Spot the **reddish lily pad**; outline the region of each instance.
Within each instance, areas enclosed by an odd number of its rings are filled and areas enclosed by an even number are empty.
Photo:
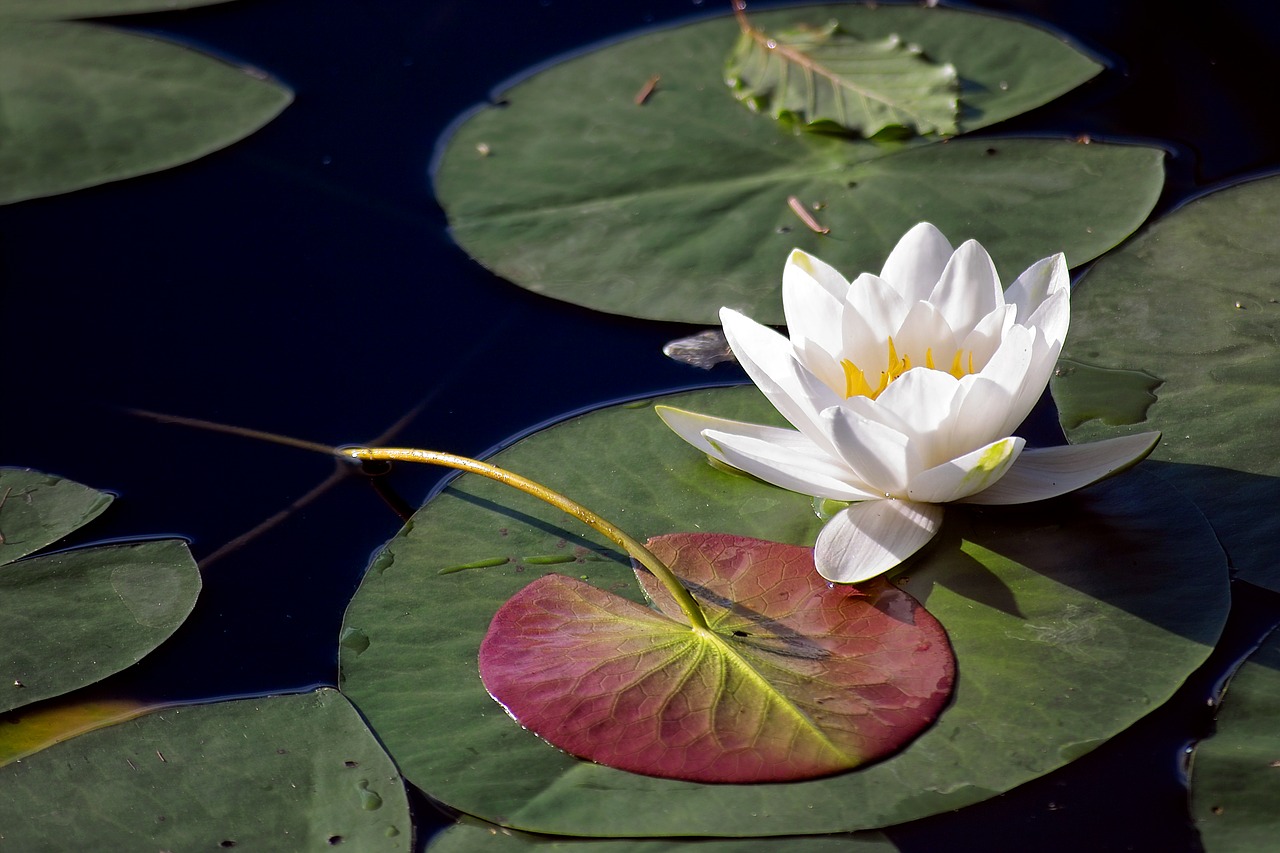
[[[654,776],[704,782],[776,782],[827,776],[897,752],[932,722],[946,703],[954,678],[954,660],[942,626],[909,595],[881,580],[853,588],[828,585],[814,570],[812,549],[739,536],[689,533],[655,537],[648,545],[692,590],[707,616],[710,632],[691,628],[674,599],[654,576],[639,568],[640,582],[661,613],[563,575],[545,575],[514,596],[496,614],[480,650],[480,674],[487,688],[523,725],[569,753],[616,768]]]

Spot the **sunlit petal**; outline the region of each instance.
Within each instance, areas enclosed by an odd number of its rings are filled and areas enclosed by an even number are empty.
[[[934,305],[928,302],[916,302],[909,310],[898,330],[893,336],[897,350],[900,354],[909,358],[913,367],[936,366],[945,370],[958,350],[956,338],[948,321]]]
[[[952,247],[943,234],[930,223],[919,223],[907,232],[899,241],[888,257],[879,276],[893,285],[908,303],[927,299],[942,275],[952,255]]]
[[[896,332],[914,301],[904,298],[887,280],[864,272],[852,281],[846,296],[846,315],[851,313],[861,317],[876,339],[869,342],[877,353],[882,353],[887,338]]]
[[[838,404],[842,398],[818,382],[803,388],[799,378],[804,372],[804,368],[796,363],[791,343],[781,335],[730,309],[722,309],[720,313],[723,329],[732,350],[752,380],[785,418],[800,431],[835,455],[835,449],[826,444],[826,431],[817,424],[819,410]]]
[[[815,452],[813,446],[788,446],[759,437],[705,429],[702,436],[717,452],[717,457],[731,466],[779,487],[800,493],[838,500],[864,500],[877,497],[846,468],[821,451]]]
[[[838,299],[843,299],[849,283],[840,273],[827,263],[799,249],[793,249],[784,267],[783,281],[785,286],[787,281],[802,277],[816,284],[823,290]]]
[[[904,431],[908,438],[923,447],[933,443],[933,436],[950,421],[953,399],[960,389],[959,379],[939,370],[912,369],[893,382],[877,399],[878,408],[892,413],[909,429]],[[922,451],[920,455],[926,466],[942,460],[929,461],[929,455]]]
[[[999,430],[1001,434],[1009,434],[1018,427],[1043,395],[1056,364],[1062,345],[1061,341],[1047,341],[1038,328],[1034,333],[1029,361],[1021,384],[1010,400],[1003,423]]]
[[[980,369],[989,361],[1013,323],[1017,311],[1014,305],[999,305],[979,321],[969,333],[958,342],[958,349],[963,352],[972,354],[974,364]]]
[[[882,423],[862,417],[842,407],[834,407],[821,413],[821,418],[840,457],[859,479],[880,496],[902,496],[913,473],[922,467],[915,449],[903,434]]]
[[[986,490],[965,498],[963,502],[988,505],[1025,503],[1055,497],[1078,489],[1125,470],[1145,458],[1154,448],[1160,437],[1159,432],[1145,432],[1085,444],[1023,450],[1004,476]]]
[[[845,291],[849,285],[832,270],[823,264],[825,283],[813,274],[820,262],[802,252],[794,250],[784,269],[782,293],[784,312],[791,341],[799,354],[816,356],[815,348],[829,354],[840,353],[843,338],[841,316],[843,312]],[[828,279],[833,275],[840,280],[838,285]]]
[[[1023,450],[1026,441],[1019,437],[1007,437],[923,472],[913,478],[907,494],[911,500],[941,503],[959,500],[989,488],[1005,475]]]
[[[935,287],[928,297],[928,301],[939,309],[957,335],[963,336],[976,325],[978,321],[1005,301],[995,266],[986,250],[976,241],[968,240],[954,252]]]
[[[1069,325],[1069,290],[1060,290],[1050,295],[1033,313],[1025,325],[1040,329],[1047,339],[1061,344],[1065,338]]]
[[[1029,322],[1031,315],[1045,300],[1048,296],[1060,291],[1069,290],[1070,282],[1064,255],[1060,253],[1038,261],[1021,274],[1006,290],[1004,296],[1005,301],[1015,306],[1017,311],[1016,321],[1025,325]]]
[[[854,504],[840,512],[829,521],[818,536],[814,552],[816,566],[822,577],[834,582],[857,583],[877,576],[895,567],[929,542],[940,528],[944,509],[941,505],[898,500],[878,500]]]

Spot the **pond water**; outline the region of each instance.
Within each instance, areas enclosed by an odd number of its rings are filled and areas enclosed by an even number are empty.
[[[159,651],[109,684],[112,691],[162,701],[287,691],[336,682],[336,643],[342,612],[373,552],[400,527],[400,518],[366,481],[348,477],[313,495],[335,464],[313,452],[151,420],[134,409],[215,421],[331,444],[369,442],[393,429],[397,442],[475,455],[536,424],[615,399],[743,378],[733,365],[704,371],[663,358],[661,345],[698,327],[610,317],[534,296],[489,274],[452,243],[430,187],[427,162],[448,124],[512,74],[597,41],[709,11],[701,0],[509,0],[341,2],[337,0],[247,1],[121,21],[264,69],[294,89],[297,100],[279,118],[243,142],[178,169],[79,192],[0,208],[0,312],[6,326],[4,462],[60,474],[121,495],[113,508],[75,541],[159,535],[187,536],[204,570],[205,588],[193,618]],[[1271,62],[1280,52],[1280,17],[1267,5],[1247,0],[1183,7],[1157,2],[1026,1],[965,4],[1019,16],[1058,29],[1110,64],[1108,72],[1054,103],[984,133],[1136,139],[1169,147],[1168,180],[1155,216],[1205,187],[1280,166],[1280,141],[1270,124]],[[992,802],[895,831],[903,850],[1196,850],[1199,845],[1184,808],[1180,749],[1209,725],[1206,701],[1226,666],[1253,642],[1275,612],[1273,601],[1240,600],[1221,653],[1170,705],[1084,760]],[[418,506],[441,477],[427,471],[397,471],[391,485],[407,505]],[[292,506],[292,510],[233,549],[223,547]]]

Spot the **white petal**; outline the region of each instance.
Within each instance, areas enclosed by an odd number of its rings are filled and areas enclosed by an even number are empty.
[[[862,500],[876,495],[858,487],[847,468],[797,431],[716,417],[660,405],[654,408],[664,423],[686,441],[713,458],[786,489],[841,500]]]
[[[1021,385],[1013,396],[1004,420],[999,430],[999,434],[1004,435],[1010,434],[1020,425],[1043,395],[1050,379],[1062,347],[1062,341],[1049,341],[1036,329],[1032,344],[1030,361]]]
[[[1069,290],[1060,290],[1050,296],[1034,310],[1025,325],[1040,329],[1047,339],[1060,343],[1064,340],[1068,330],[1070,309],[1069,300]]]
[[[842,399],[820,382],[802,383],[800,377],[807,371],[796,362],[791,344],[785,337],[726,307],[719,312],[723,329],[730,347],[754,383],[789,422],[821,447],[827,445],[827,431],[817,423],[819,411],[839,403]],[[828,446],[832,456],[836,455],[834,448]]]
[[[905,299],[888,280],[864,272],[851,283],[846,295],[846,315],[853,313],[862,319],[875,338],[867,342],[883,359],[888,336],[896,333],[914,300]]]
[[[749,423],[712,416],[659,404],[654,410],[665,424],[684,440],[699,450],[722,461],[718,450],[707,441],[702,434],[704,430],[734,431],[769,439],[788,446],[796,442],[795,436],[811,445],[802,435],[792,430]]]
[[[912,305],[894,337],[895,348],[900,357],[909,357],[913,367],[927,367],[927,356],[931,356],[936,366],[944,370],[949,367],[957,348],[957,341],[948,322],[936,306],[928,302],[918,302]]]
[[[1010,434],[1010,430],[1003,429],[1007,414],[1010,410],[1013,394],[998,382],[978,375],[964,377],[960,382],[961,389],[953,401],[954,410],[950,420],[950,427],[946,434],[940,437],[938,452],[945,457],[956,457]]]
[[[782,292],[784,311],[791,343],[802,357],[811,353],[815,347],[829,354],[840,353],[843,339],[841,317],[843,312],[845,292],[849,286],[841,278],[839,288],[830,288],[810,273],[817,261],[796,249],[784,268]]]
[[[986,490],[969,497],[962,502],[987,505],[1024,503],[1054,497],[1078,489],[1125,470],[1145,458],[1154,448],[1160,437],[1159,432],[1145,432],[1086,444],[1024,450],[1003,477]]]
[[[899,241],[888,257],[879,276],[888,282],[910,303],[927,299],[941,277],[952,254],[952,247],[943,234],[930,223],[919,223],[906,233]]]
[[[908,496],[911,500],[938,503],[944,503],[961,499],[989,488],[1004,476],[1023,450],[1026,441],[1019,437],[1007,437],[923,472],[913,479],[908,489]]]
[[[957,335],[963,337],[984,317],[1005,301],[995,266],[986,250],[974,240],[969,240],[960,246],[953,254],[931,294],[927,297],[929,302],[937,306]]]
[[[911,475],[922,467],[915,448],[905,435],[880,422],[865,418],[843,407],[834,407],[821,413],[821,417],[837,453],[852,470],[856,477],[878,495],[891,496],[903,496]]]
[[[821,260],[798,249],[793,249],[784,267],[783,279],[784,285],[789,278],[807,278],[837,299],[843,299],[849,285],[848,281],[835,269]]]
[[[926,468],[948,459],[949,455],[935,456],[939,430],[952,420],[953,399],[960,390],[959,380],[947,373],[937,370],[912,368],[890,384],[875,401],[879,410],[890,412],[909,429],[902,430],[917,446],[916,451]]]
[[[798,493],[839,500],[864,500],[878,496],[857,480],[847,467],[806,441],[806,447],[788,446],[763,438],[708,429],[703,432],[704,439],[718,451],[717,457],[736,468],[774,485]]]
[[[896,500],[878,500],[857,503],[841,511],[826,524],[817,539],[814,552],[815,562],[820,575],[828,580],[843,583],[855,583],[872,578],[895,567],[930,541],[939,529],[943,515],[943,506]]]
[[[958,348],[966,359],[971,355],[975,367],[979,370],[988,363],[1008,330],[1012,326],[1017,308],[1012,305],[1000,305],[979,321],[969,333],[959,341]]]
[[[1038,261],[1021,274],[1009,287],[1005,292],[1004,299],[1017,307],[1017,322],[1025,325],[1031,315],[1047,297],[1057,292],[1069,289],[1070,282],[1064,255],[1060,253]]]

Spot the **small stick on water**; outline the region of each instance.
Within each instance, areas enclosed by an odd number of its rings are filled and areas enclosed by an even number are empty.
[[[637,93],[633,98],[635,105],[640,106],[644,105],[655,90],[661,78],[660,74],[653,74]]]
[[[436,451],[406,448],[371,448],[357,447],[342,449],[341,455],[357,460],[402,461],[442,466],[480,475],[520,490],[573,516],[614,542],[651,572],[669,591],[694,629],[710,630],[705,615],[693,597],[669,568],[642,544],[600,516],[572,500],[540,484],[509,471],[472,458]]]
[[[830,233],[830,229],[821,225],[811,214],[800,200],[793,195],[788,197],[788,205],[795,214],[809,229],[818,234],[825,235]]]

